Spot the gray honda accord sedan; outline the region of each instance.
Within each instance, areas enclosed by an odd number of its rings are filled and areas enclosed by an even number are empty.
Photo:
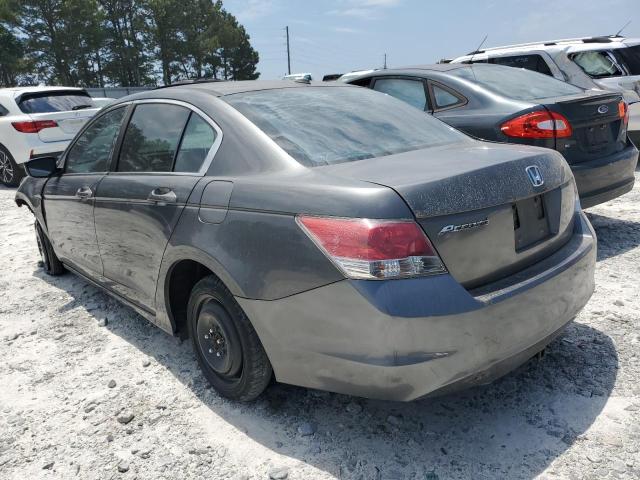
[[[274,377],[280,382],[374,398],[407,400],[490,381],[518,366],[543,349],[583,307],[594,290],[595,234],[580,208],[572,172],[559,152],[542,148],[479,142],[391,96],[348,85],[257,82],[197,83],[159,89],[126,97],[100,111],[79,133],[59,159],[39,158],[27,163],[28,175],[16,194],[17,205],[27,205],[36,217],[35,228],[45,270],[54,276],[67,269],[96,284],[169,333],[190,337],[204,375],[223,396],[244,401],[256,398]]]

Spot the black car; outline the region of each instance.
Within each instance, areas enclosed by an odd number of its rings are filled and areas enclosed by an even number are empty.
[[[620,94],[596,90],[585,90],[532,71],[496,65],[472,64],[439,64],[374,71],[346,82],[389,94],[429,113],[452,126],[472,136],[485,140],[533,145],[552,148],[562,153],[574,173],[582,204],[586,208],[612,199],[630,191],[634,183],[634,173],[639,153],[627,137],[628,109]]]

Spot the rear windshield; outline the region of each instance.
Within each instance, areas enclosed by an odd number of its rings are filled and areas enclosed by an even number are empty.
[[[455,69],[447,72],[452,75],[480,85],[494,93],[512,99],[529,101],[576,94],[584,92],[580,88],[558,80],[543,74],[523,69],[493,65],[494,66],[475,64],[466,68]]]
[[[302,164],[309,166],[319,166],[378,157],[445,144],[464,141],[469,141],[467,137],[436,119],[388,95],[358,87],[305,87],[251,92],[231,95],[223,98],[269,136],[290,155]]]
[[[78,110],[86,108],[96,108],[92,99],[87,93],[79,91],[80,92],[42,92],[30,94],[24,94],[19,101],[18,105],[22,112],[27,113],[48,113],[64,111]]]

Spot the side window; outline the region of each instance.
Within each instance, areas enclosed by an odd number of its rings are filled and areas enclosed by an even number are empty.
[[[570,57],[585,73],[591,77],[596,78],[615,76],[621,76],[622,73],[615,63],[612,57],[605,51],[587,51],[574,54]]]
[[[69,151],[66,158],[65,169],[66,173],[82,173],[103,172],[107,171],[109,159],[120,129],[127,108],[123,107],[111,111],[103,115],[84,131]]]
[[[0,117],[5,116],[10,113],[9,112],[8,109],[6,109],[1,103],[0,106]]]
[[[459,104],[465,103],[465,100],[447,89],[435,84],[432,84],[433,100],[435,104],[435,108],[438,109],[449,108]]]
[[[216,139],[217,133],[209,124],[196,113],[191,113],[190,117],[185,130],[177,157],[175,162],[174,171],[179,172],[198,172]]]
[[[505,56],[490,58],[489,63],[525,69],[552,76],[552,73],[547,63],[541,55],[537,54],[530,54],[532,55],[527,55]]]
[[[423,80],[384,78],[379,78],[375,80],[373,89],[390,95],[404,101],[413,106],[422,110],[426,110],[427,100]]]
[[[191,111],[181,106],[161,103],[137,105],[125,132],[117,168],[118,172],[168,172],[172,170],[173,163],[183,130]]]

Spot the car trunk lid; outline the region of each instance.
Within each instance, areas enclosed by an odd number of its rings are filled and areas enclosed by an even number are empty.
[[[596,159],[613,154],[624,149],[627,141],[626,130],[623,119],[619,115],[619,102],[623,99],[619,93],[604,94],[600,92],[584,92],[587,93],[545,100],[542,104],[549,111],[562,114],[570,123],[572,130],[571,136],[564,138],[556,138],[556,148],[565,158],[569,164],[573,164]]]
[[[40,113],[30,114],[31,119],[35,121],[45,121],[49,120],[54,121],[56,126],[44,128],[38,132],[39,139],[44,142],[55,142],[67,140],[71,140],[84,125],[99,109],[95,108],[85,109],[75,111],[66,111],[46,113]]]
[[[467,288],[474,288],[518,271],[555,251],[569,239],[572,230],[575,195],[571,172],[563,159],[554,152],[530,147],[520,147],[474,142],[473,146],[452,146],[413,151],[391,156],[322,167],[325,173],[370,182],[392,188],[403,198],[434,245],[450,273]],[[526,169],[533,166],[543,179],[543,184],[535,188]]]

